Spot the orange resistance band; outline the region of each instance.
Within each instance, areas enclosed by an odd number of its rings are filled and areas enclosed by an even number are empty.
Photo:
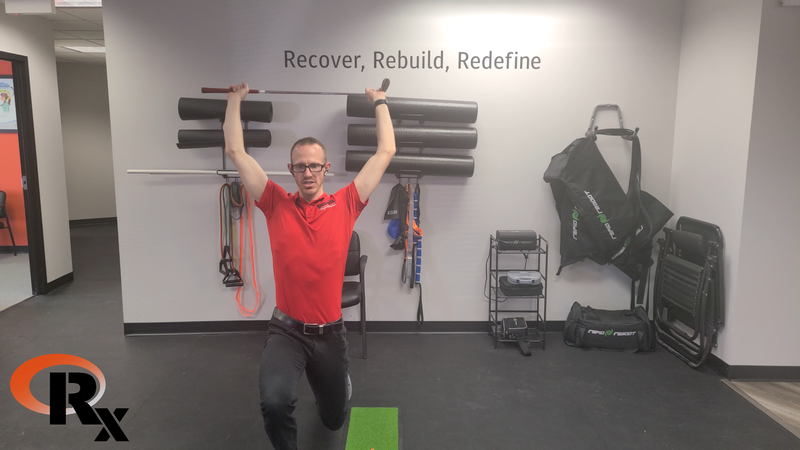
[[[249,241],[251,266],[251,270],[253,275],[253,283],[256,295],[256,302],[252,310],[246,308],[243,304],[244,297],[243,294],[243,286],[238,286],[236,294],[236,300],[241,314],[247,317],[253,315],[258,308],[260,301],[260,295],[257,284],[256,278],[254,252],[254,246],[252,228],[251,206],[249,193],[245,190],[243,190],[244,193],[243,200],[246,206],[246,212],[248,221]],[[240,265],[239,272],[244,280],[244,268],[245,258],[243,257],[244,239],[244,222],[243,217],[240,218],[239,241],[239,259]]]

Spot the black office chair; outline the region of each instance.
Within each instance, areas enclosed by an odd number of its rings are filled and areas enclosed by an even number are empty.
[[[0,191],[0,218],[4,218],[6,222],[4,225],[1,221],[0,224],[0,229],[7,228],[9,232],[15,256],[17,255],[17,251],[14,239],[12,229],[11,231],[10,223],[5,206],[6,200],[6,194],[4,191]]]
[[[358,281],[346,281],[343,283],[342,296],[342,308],[352,307],[360,304],[360,310],[361,324],[360,329],[362,337],[362,355],[365,360],[367,356],[366,327],[365,292],[365,287],[364,276],[367,259],[367,255],[361,255],[360,246],[360,240],[357,233],[353,231],[348,251],[345,269],[345,276],[358,276]]]

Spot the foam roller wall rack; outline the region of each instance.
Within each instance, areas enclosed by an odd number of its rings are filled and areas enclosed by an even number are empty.
[[[227,105],[227,100],[222,100],[198,98],[180,98],[178,102],[178,112],[181,120],[207,120],[214,119],[224,122]],[[203,129],[199,130],[179,130],[177,147],[182,149],[224,147],[224,132],[220,129],[216,130]],[[240,109],[242,121],[249,122],[271,123],[273,116],[273,109],[272,102],[256,101],[242,101]],[[245,147],[269,147],[271,143],[271,131],[262,129],[243,130],[244,143]]]

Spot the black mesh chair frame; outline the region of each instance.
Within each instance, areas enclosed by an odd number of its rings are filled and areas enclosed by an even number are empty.
[[[358,276],[358,281],[344,281],[342,291],[342,309],[352,307],[360,304],[360,330],[362,337],[362,358],[367,359],[366,322],[365,295],[365,283],[364,279],[367,260],[367,255],[361,255],[360,240],[357,233],[353,230],[349,246],[345,268],[345,277]]]
[[[0,229],[6,228],[9,232],[15,256],[17,255],[17,250],[12,230],[10,226],[10,220],[7,213],[5,206],[6,202],[6,194],[4,191],[0,191],[0,218],[5,219],[5,224],[0,221]]]
[[[716,342],[717,333],[722,326],[724,317],[723,246],[721,230],[715,225],[686,217],[681,217],[676,224],[676,229],[664,228],[665,238],[658,240],[660,248],[654,287],[654,318],[657,340],[663,347],[694,368],[700,367],[705,361]]]

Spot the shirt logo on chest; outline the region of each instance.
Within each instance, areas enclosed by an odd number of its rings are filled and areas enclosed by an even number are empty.
[[[320,211],[324,210],[328,208],[336,206],[336,203],[335,198],[331,197],[328,201],[319,203],[316,206]]]

